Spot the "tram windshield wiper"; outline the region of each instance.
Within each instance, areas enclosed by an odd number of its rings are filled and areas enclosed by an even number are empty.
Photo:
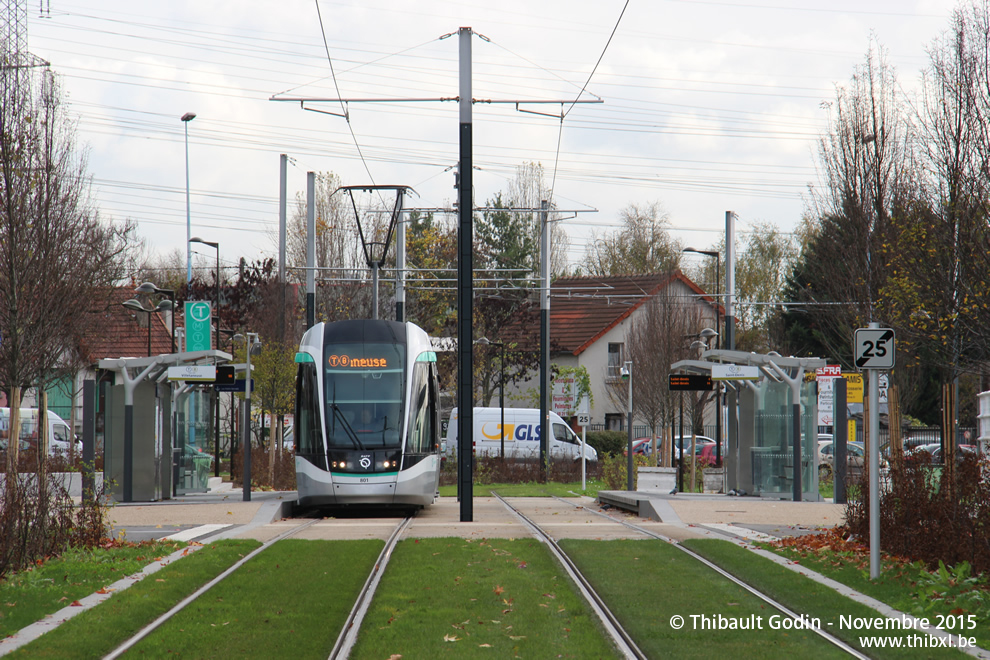
[[[336,403],[336,383],[334,383],[334,393],[333,400],[330,405],[333,415],[333,421],[340,420],[348,438],[354,444],[356,448],[362,451],[366,449],[351,426],[343,412]],[[336,430],[335,425],[331,430],[333,436],[336,437]]]

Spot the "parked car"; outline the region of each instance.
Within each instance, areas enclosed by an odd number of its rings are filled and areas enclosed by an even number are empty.
[[[677,436],[675,439],[675,445],[677,449],[677,457],[680,458],[683,449],[685,452],[685,459],[687,457],[691,443],[691,436]],[[695,456],[700,457],[706,445],[715,445],[715,440],[707,436],[697,435],[695,438]]]
[[[863,444],[857,441],[847,442],[846,449],[847,466],[846,473],[847,479],[857,479],[862,475],[866,459],[865,450]],[[819,440],[819,479],[831,478],[834,473],[834,443],[830,440]],[[883,470],[888,467],[887,460],[880,456],[880,466]]]
[[[940,444],[939,442],[916,445],[910,449],[905,448],[904,456],[907,461],[941,462],[941,455],[939,455],[939,461],[935,460],[934,455],[936,451],[940,451]]]
[[[979,458],[979,453],[976,445],[957,445],[955,455],[957,465],[968,458]],[[936,444],[935,448],[932,452],[932,462],[938,464],[944,464],[941,446]]]
[[[703,447],[700,455],[702,459],[706,459],[710,465],[718,467],[716,464],[716,442],[705,443]],[[724,440],[721,443],[719,454],[724,462],[726,453],[726,444]]]

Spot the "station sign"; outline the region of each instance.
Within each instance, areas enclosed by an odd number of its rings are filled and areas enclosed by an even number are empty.
[[[711,368],[711,376],[712,380],[721,381],[756,380],[760,380],[760,372],[759,367],[733,364],[713,364]]]
[[[174,381],[214,382],[216,379],[216,367],[213,365],[184,365],[182,366],[172,366],[168,367],[168,381]]]
[[[212,349],[212,328],[211,324],[212,312],[211,303],[204,301],[186,301],[185,306],[185,339],[187,352],[206,351]]]

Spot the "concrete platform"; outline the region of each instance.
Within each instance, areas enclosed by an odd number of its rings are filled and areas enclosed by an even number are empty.
[[[806,533],[818,527],[830,527],[843,523],[845,506],[828,503],[779,501],[718,495],[684,494],[671,495],[646,492],[602,491],[599,502],[588,497],[563,501],[551,498],[511,498],[511,503],[557,538],[608,539],[643,537],[637,531],[626,529],[574,505],[581,505],[630,521],[664,537],[680,540],[727,533],[739,536],[766,534],[783,535]],[[252,501],[244,502],[240,489],[192,495],[154,503],[115,504],[109,512],[114,534],[135,540],[179,535],[185,540],[212,540],[222,538],[253,538],[264,542],[302,521],[289,518],[296,492],[252,492]],[[446,497],[418,512],[406,533],[406,537],[517,538],[529,536],[528,528],[494,498],[473,498],[471,522],[460,522],[460,503],[454,497]],[[308,527],[296,538],[313,539],[347,539],[388,538],[401,515],[388,512],[345,513],[324,519]]]

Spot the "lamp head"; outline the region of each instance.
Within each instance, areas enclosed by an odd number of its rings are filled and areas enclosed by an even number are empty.
[[[192,120],[196,117],[196,113],[188,112],[183,115],[182,115],[180,119],[184,122],[188,122]]]

